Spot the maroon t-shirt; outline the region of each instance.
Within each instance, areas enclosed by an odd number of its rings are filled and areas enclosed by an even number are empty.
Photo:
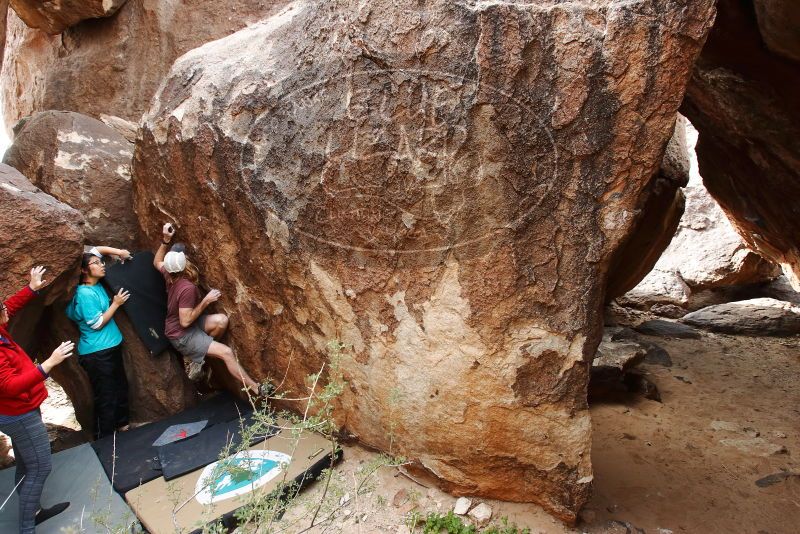
[[[184,277],[180,277],[173,280],[167,271],[162,267],[160,270],[166,281],[167,289],[167,314],[165,324],[165,335],[170,339],[178,339],[184,336],[187,330],[180,325],[179,312],[179,308],[193,308],[201,301],[201,295],[199,290],[194,284]]]

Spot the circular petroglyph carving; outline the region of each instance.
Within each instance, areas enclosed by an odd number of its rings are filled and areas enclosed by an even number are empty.
[[[302,241],[306,248],[321,245],[347,251],[375,254],[424,254],[491,243],[499,233],[511,231],[545,213],[540,209],[552,194],[557,180],[558,155],[555,142],[535,104],[463,76],[439,72],[412,70],[371,70],[322,79],[288,90],[272,86],[259,100],[267,103],[252,121],[241,154],[242,171],[261,208],[285,224],[293,238]]]

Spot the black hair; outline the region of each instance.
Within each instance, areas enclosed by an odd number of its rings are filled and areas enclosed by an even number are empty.
[[[81,272],[79,276],[79,284],[84,284],[84,277],[87,272],[89,268],[89,264],[92,259],[98,257],[94,254],[90,253],[83,253],[81,261]]]

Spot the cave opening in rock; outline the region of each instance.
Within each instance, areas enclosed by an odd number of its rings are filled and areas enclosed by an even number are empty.
[[[588,396],[594,431],[593,445],[594,495],[580,515],[587,525],[615,521],[648,529],[673,524],[671,517],[680,513],[691,531],[717,528],[728,520],[706,517],[703,509],[722,501],[733,502],[748,494],[749,503],[737,505],[735,528],[742,532],[783,531],[789,523],[780,518],[778,511],[795,506],[797,463],[791,457],[792,436],[796,432],[800,391],[794,378],[799,371],[800,297],[778,264],[755,251],[736,218],[730,218],[705,187],[696,156],[697,130],[681,115],[661,171],[662,177],[674,171],[675,139],[686,149],[682,176],[672,180],[685,185],[664,195],[684,208],[679,222],[668,222],[674,208],[667,202],[645,204],[649,207],[660,206],[661,227],[643,214],[650,241],[631,239],[658,249],[655,260],[643,253],[645,261],[635,285],[628,278],[624,293],[608,300],[603,337],[593,363]],[[668,230],[668,244],[656,233]],[[691,486],[694,497],[687,499],[684,490]],[[618,283],[612,271],[610,287]]]

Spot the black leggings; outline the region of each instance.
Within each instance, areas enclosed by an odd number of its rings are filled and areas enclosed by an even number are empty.
[[[128,397],[128,385],[124,369],[122,357],[122,344],[112,348],[79,356],[79,362],[89,376],[94,395],[95,419],[96,426],[95,435],[98,439],[102,437],[113,433],[115,429],[128,424],[129,420]]]
[[[11,438],[16,462],[15,481],[19,498],[19,516],[20,534],[34,534],[36,513],[41,506],[40,500],[44,484],[51,471],[51,457],[50,444],[47,432],[41,418],[40,411],[37,409],[25,414],[19,419],[12,423],[0,425],[0,430]]]

